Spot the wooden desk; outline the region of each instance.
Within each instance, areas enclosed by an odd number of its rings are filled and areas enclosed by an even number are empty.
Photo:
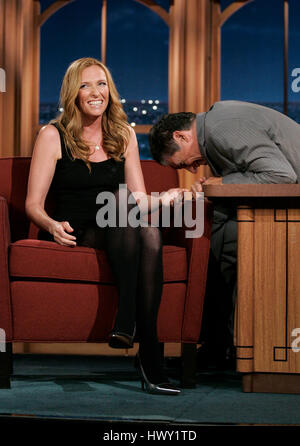
[[[287,185],[283,184],[230,184],[226,185],[204,185],[204,193],[207,198],[233,204],[237,207],[238,235],[238,269],[237,286],[238,292],[235,316],[235,343],[237,351],[237,371],[243,372],[243,391],[251,392],[300,393],[300,184]],[[299,328],[298,334],[291,334],[295,328]]]

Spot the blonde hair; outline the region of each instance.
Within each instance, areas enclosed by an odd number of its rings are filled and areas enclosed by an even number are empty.
[[[129,141],[130,131],[127,121],[127,117],[121,105],[119,95],[110,73],[106,66],[96,59],[88,57],[76,60],[70,64],[66,72],[62,83],[60,95],[60,105],[63,110],[59,116],[49,123],[57,123],[59,127],[62,131],[66,147],[73,158],[79,158],[83,160],[91,172],[91,166],[88,158],[90,154],[90,150],[88,146],[82,138],[82,124],[81,113],[76,102],[81,83],[81,75],[83,70],[88,67],[96,65],[100,67],[105,73],[107,80],[109,92],[109,98],[108,105],[102,117],[103,146],[108,156],[113,158],[118,161],[123,160],[123,154]]]

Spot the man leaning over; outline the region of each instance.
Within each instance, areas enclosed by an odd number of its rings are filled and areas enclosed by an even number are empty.
[[[154,159],[161,164],[177,169],[185,169],[195,174],[201,164],[208,164],[214,177],[201,178],[192,185],[192,192],[202,191],[202,184],[296,183],[300,181],[300,125],[288,117],[275,110],[256,104],[238,101],[221,101],[216,103],[205,113],[177,113],[165,115],[154,125],[149,134],[150,149]],[[236,254],[237,230],[235,209],[223,204],[222,200],[215,203],[211,241],[211,247],[202,327],[199,341],[203,347],[197,351],[201,366],[205,362],[221,368],[234,356],[233,337],[233,319],[236,294]]]

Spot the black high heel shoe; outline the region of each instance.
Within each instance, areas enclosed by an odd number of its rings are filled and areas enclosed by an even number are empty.
[[[134,327],[134,332],[132,336],[122,332],[114,331],[110,333],[109,338],[109,346],[112,348],[127,348],[125,349],[133,348],[135,333],[135,329]]]
[[[148,393],[157,394],[173,395],[177,395],[181,393],[181,390],[175,386],[168,382],[161,383],[157,384],[152,383],[148,380],[141,362],[138,352],[135,358],[135,366],[138,370],[140,374],[141,379],[142,391],[146,390]]]

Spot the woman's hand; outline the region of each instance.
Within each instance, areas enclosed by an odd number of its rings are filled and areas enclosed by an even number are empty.
[[[172,188],[167,191],[162,193],[161,196],[161,204],[164,206],[169,206],[169,205],[173,206],[176,201],[180,201],[184,195],[184,192],[188,192],[188,189],[180,188]]]
[[[55,221],[51,227],[49,232],[53,235],[54,240],[59,244],[65,246],[76,246],[76,237],[69,234],[68,233],[68,232],[72,232],[74,229],[70,226],[69,222],[65,221],[59,222]]]

